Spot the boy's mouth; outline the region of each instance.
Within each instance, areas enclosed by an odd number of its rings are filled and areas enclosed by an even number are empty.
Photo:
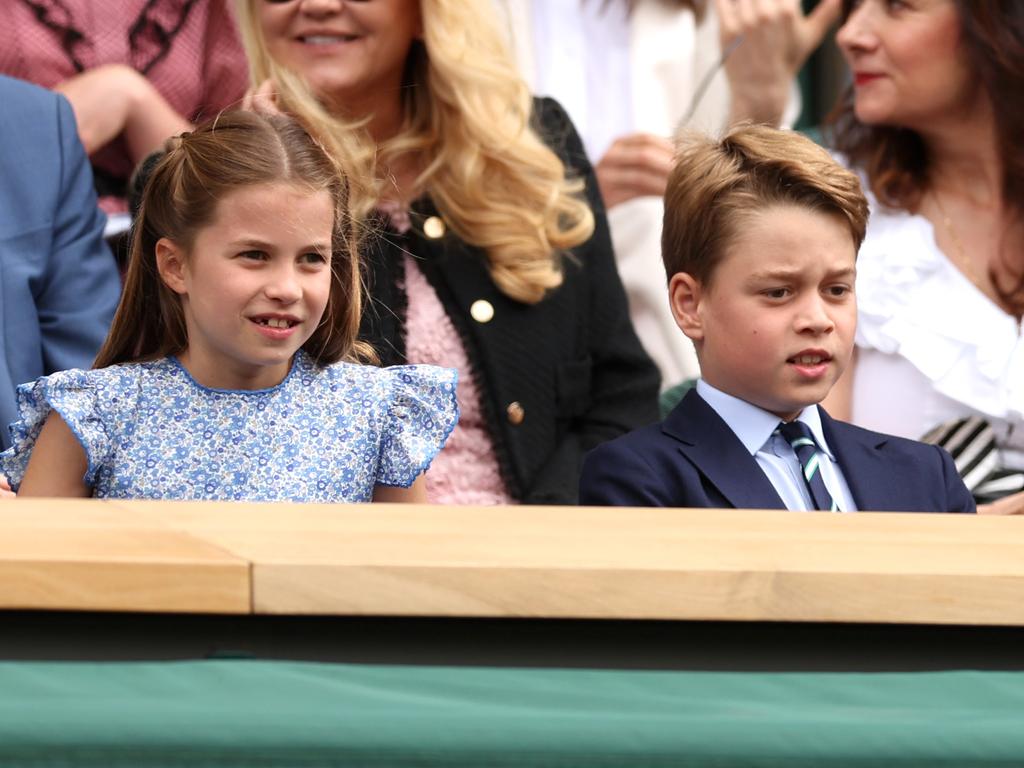
[[[788,363],[800,365],[816,365],[831,361],[831,356],[826,353],[810,352],[802,352],[787,359]]]
[[[793,366],[798,375],[804,379],[816,381],[824,377],[831,368],[832,356],[823,350],[809,349],[800,352],[787,359],[787,363]]]

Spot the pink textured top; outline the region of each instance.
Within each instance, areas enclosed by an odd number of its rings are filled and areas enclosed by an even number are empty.
[[[474,505],[491,505],[516,503],[508,493],[500,473],[493,443],[482,412],[479,391],[462,341],[435,292],[412,258],[408,254],[405,258],[405,286],[407,295],[406,354],[408,362],[431,364],[457,368],[458,372],[457,399],[461,413],[458,425],[426,474],[426,487],[429,500],[434,503]]]

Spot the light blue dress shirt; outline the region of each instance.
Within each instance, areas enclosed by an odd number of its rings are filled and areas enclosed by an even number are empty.
[[[723,392],[701,380],[696,385],[697,393],[727,424],[758,463],[789,510],[805,511],[815,509],[797,457],[787,440],[774,433],[780,422],[779,417],[743,400]],[[797,418],[809,427],[821,451],[823,459],[820,464],[821,475],[827,489],[837,503],[840,512],[856,512],[856,506],[845,478],[825,439],[817,406],[811,405],[804,409]]]

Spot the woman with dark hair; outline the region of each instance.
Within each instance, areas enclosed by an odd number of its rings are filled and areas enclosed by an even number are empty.
[[[853,84],[833,116],[834,145],[864,177],[874,212],[859,259],[857,290],[860,309],[856,365],[829,405],[836,415],[873,429],[944,444],[954,455],[959,470],[979,500],[993,499],[1024,488],[1024,340],[1020,329],[1024,305],[1024,152],[1018,143],[1024,131],[1024,5],[1017,0],[845,0],[838,43],[852,70]],[[1002,501],[998,509],[1024,504],[1020,496]]]

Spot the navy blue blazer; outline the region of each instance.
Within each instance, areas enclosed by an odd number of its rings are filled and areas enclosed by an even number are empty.
[[[120,280],[114,260],[102,238],[105,218],[97,206],[90,166],[77,134],[75,118],[66,98],[28,83],[0,76],[0,331],[0,448],[8,446],[8,424],[16,419],[15,387],[49,373],[74,367],[89,368],[105,337],[120,294]]]
[[[783,502],[764,472],[725,421],[692,389],[663,422],[637,430],[596,447],[585,459],[580,484],[580,503],[584,505],[785,509]],[[824,435],[845,477],[859,511],[944,512],[975,512],[975,502],[957,473],[951,456],[939,447],[869,431],[832,419],[819,407]]]

